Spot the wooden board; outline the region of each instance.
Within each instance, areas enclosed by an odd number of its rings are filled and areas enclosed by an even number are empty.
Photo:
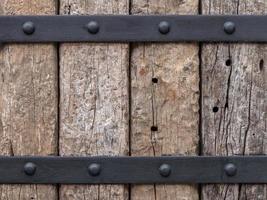
[[[9,156],[30,155],[57,155],[57,64],[56,49],[54,45],[48,44],[14,44],[10,45],[2,45],[0,51],[1,74],[0,83],[0,139],[0,154]],[[0,1],[0,15],[39,15],[56,14],[56,9],[55,1],[49,0],[45,2],[41,2],[37,0],[10,0],[6,1]],[[1,185],[0,190],[0,199],[16,200],[29,199],[36,199],[41,200],[52,199],[56,199],[57,195],[57,191],[55,186],[33,185]]]
[[[128,155],[129,149],[128,141],[129,131],[129,101],[128,86],[129,80],[128,76],[129,50],[127,44],[94,44],[85,43],[81,44],[62,44],[60,48],[60,148],[60,156],[103,155]],[[128,0],[116,1],[118,0],[93,0],[87,1],[65,0],[60,0],[60,14],[67,15],[106,14],[128,14],[129,8]],[[66,186],[61,186],[59,195],[61,200],[74,199],[127,199],[128,195],[128,185],[79,185],[68,185]]]
[[[198,153],[199,86],[199,73],[198,44],[157,44],[153,43],[147,44],[139,43],[139,44],[134,43],[131,49],[131,156],[161,156],[165,154],[174,155],[194,155]],[[131,199],[135,200],[140,199],[149,199],[153,200],[160,199],[175,199],[179,200],[190,199],[194,200],[198,198],[198,191],[196,186],[184,185],[144,185],[140,186],[134,185],[131,189]],[[198,14],[198,1],[194,0],[185,1],[167,0],[162,0],[157,2],[142,0],[133,0],[131,6],[131,14],[135,15],[144,14]],[[152,126],[158,131],[151,130]]]
[[[266,126],[267,118],[267,86],[266,81],[267,73],[266,66],[267,50],[266,45],[261,44],[204,44],[201,52],[202,58],[202,72],[201,76],[202,82],[202,147],[204,155],[249,155],[258,154],[262,155],[267,153],[267,142],[266,138],[267,134]],[[267,199],[266,185],[209,185],[203,186],[202,193],[203,200],[209,199],[213,200],[218,199],[228,199],[232,200],[245,199]],[[266,0],[244,1],[236,1],[202,0],[202,14],[266,14],[266,8],[267,4]]]

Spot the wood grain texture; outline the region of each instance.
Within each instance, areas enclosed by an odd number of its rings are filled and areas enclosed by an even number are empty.
[[[81,44],[63,44],[60,48],[60,151],[60,155],[65,156],[70,155],[74,156],[89,155],[128,155],[129,151],[128,139],[129,133],[129,103],[128,84],[129,50],[127,44],[94,44],[85,43]],[[60,0],[60,13],[65,15],[106,14],[128,14],[129,8],[129,2],[126,0],[119,1],[115,0],[90,0],[86,1],[66,0]],[[60,199],[64,200],[71,199],[86,199],[90,200],[99,199],[103,200],[112,199],[116,200],[128,198],[128,185],[85,185],[81,186],[73,185],[69,185],[60,187]]]
[[[267,85],[266,81],[267,73],[266,65],[267,51],[267,46],[262,44],[204,44],[202,50],[202,118],[202,143],[204,155],[249,155],[258,154],[262,155],[267,153],[267,131],[266,127],[267,121]],[[266,185],[208,185],[203,187],[202,192],[203,200],[209,199],[214,200],[220,199],[235,200],[245,199],[252,200],[256,200],[267,199],[267,190]],[[266,14],[267,0],[241,1],[232,0],[224,1],[216,0],[212,1],[206,0],[202,0],[202,14]]]
[[[153,43],[147,44],[140,43],[132,45],[131,53],[131,156],[160,156],[165,154],[176,155],[195,155],[198,151],[198,143],[199,81],[199,76],[198,45],[194,44],[157,44]],[[164,199],[193,200],[198,199],[198,194],[197,187],[186,185],[144,185],[140,186],[134,185],[131,191],[131,199],[149,199],[153,200],[160,199]],[[141,0],[132,0],[131,11],[132,15],[141,14],[197,14],[198,10],[198,1],[194,0],[185,1],[167,0],[161,0],[156,2]],[[151,126],[156,126],[159,131],[151,131]],[[153,83],[152,78],[156,78]]]
[[[20,155],[57,155],[57,59],[57,55],[55,46],[50,44],[14,44],[10,45],[6,44],[1,46],[0,53],[1,76],[0,81],[0,150],[0,154],[9,156]],[[37,200],[56,199],[57,195],[57,191],[55,186],[29,185],[1,185],[0,190],[0,200],[17,200],[28,199]],[[0,2],[0,15],[44,15],[56,13],[56,5],[54,0],[48,0],[44,3],[37,0],[5,0]]]

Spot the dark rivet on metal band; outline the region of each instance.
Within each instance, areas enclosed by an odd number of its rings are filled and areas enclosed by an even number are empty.
[[[34,163],[30,162],[26,163],[24,166],[24,170],[25,174],[31,176],[35,174],[36,169],[36,165]]]
[[[90,164],[88,168],[88,171],[90,175],[94,176],[98,176],[100,174],[101,170],[101,166],[99,164],[95,163],[91,164]]]
[[[235,176],[237,172],[237,168],[233,163],[229,163],[224,166],[224,170],[227,176]]]
[[[164,177],[168,177],[171,173],[171,169],[170,165],[166,164],[162,164],[159,169],[159,171],[160,175]]]
[[[224,25],[224,29],[225,33],[229,34],[233,34],[235,31],[235,24],[233,22],[227,21],[229,22],[225,22]]]
[[[33,22],[27,21],[29,22],[25,22],[22,27],[24,33],[28,35],[30,35],[34,33],[35,31],[35,26]]]
[[[98,33],[99,31],[99,25],[96,21],[92,21],[87,24],[87,29],[89,33],[94,34]]]
[[[163,21],[159,23],[158,28],[158,29],[161,34],[165,34],[169,33],[170,29],[170,24],[168,22],[164,21]]]

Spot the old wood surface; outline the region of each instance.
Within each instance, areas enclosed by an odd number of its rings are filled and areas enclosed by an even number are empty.
[[[201,76],[202,82],[202,146],[204,155],[240,155],[267,154],[267,132],[266,128],[267,120],[267,86],[266,79],[267,75],[266,64],[267,52],[266,45],[262,44],[204,44],[202,50],[202,72]],[[214,200],[219,200],[223,199],[232,200],[246,199],[253,200],[259,199],[260,200],[267,199],[267,190],[266,185],[210,185],[203,186],[202,193],[203,200],[209,199]],[[242,1],[238,1],[202,0],[202,14],[266,14],[267,0]]]
[[[267,44],[202,44],[200,50],[198,44],[191,43],[169,44],[144,43],[124,44],[112,44],[70,43],[60,45],[59,52],[53,44],[6,44],[0,46],[0,155],[58,155],[63,156],[120,155],[143,156],[186,155],[197,155],[199,151],[203,155],[262,155],[267,153],[267,85],[266,80]],[[51,200],[55,199],[70,200],[118,199],[149,200],[198,200],[200,195],[202,200],[263,200],[267,199],[267,185],[218,185],[203,185],[199,191],[196,185],[98,185],[63,185],[59,187],[46,185],[0,185],[0,200]],[[196,14],[200,11],[203,14],[266,14],[267,0],[235,0],[189,0],[185,1],[169,0],[150,1],[146,0],[24,0],[1,0],[0,5],[0,15],[38,15],[57,14],[57,6],[61,15],[122,14],[142,15],[147,14]],[[201,112],[199,112],[199,99],[201,91]],[[60,118],[58,131],[58,114]]]
[[[128,76],[129,50],[127,44],[94,44],[84,43],[82,44],[63,44],[60,48],[60,153],[61,156],[102,155],[114,156],[115,155],[128,155],[129,149],[128,139],[129,133],[129,101],[128,86],[129,80]],[[129,8],[129,2],[126,0],[92,0],[88,1],[64,0],[60,0],[60,14],[65,15],[106,14],[128,14]],[[61,200],[74,199],[104,199],[124,200],[128,198],[128,185],[105,185],[85,186],[69,185],[67,186],[61,186],[59,195]]]
[[[56,49],[54,45],[48,44],[23,44],[1,45],[0,54],[1,75],[0,82],[0,147],[0,154],[12,156],[27,155],[57,155],[57,65]],[[0,1],[0,15],[39,15],[56,14],[56,5],[54,0],[48,0],[44,2],[36,0],[10,0],[6,1]],[[37,199],[39,200],[56,199],[57,193],[55,186],[31,185],[1,185],[0,190],[0,200],[8,200]]]
[[[176,155],[194,155],[198,153],[198,120],[199,104],[199,75],[198,44],[146,44],[140,43],[131,45],[131,96],[131,156],[160,156],[165,154]],[[140,199],[152,199],[150,200],[162,199],[193,200],[198,199],[198,192],[197,187],[186,185],[145,185],[140,186],[134,185],[131,189],[131,199],[135,200]],[[162,0],[157,2],[142,0],[133,0],[131,6],[131,14],[135,15],[150,14],[198,14],[198,1],[194,0],[185,1],[167,0]],[[151,130],[151,126],[158,127],[156,131]]]

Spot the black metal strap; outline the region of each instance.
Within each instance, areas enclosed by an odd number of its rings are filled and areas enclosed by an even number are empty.
[[[0,42],[181,42],[185,41],[216,42],[267,42],[267,16],[200,16],[144,16],[92,16],[0,16]]]
[[[123,184],[130,183],[141,184],[145,183],[149,184],[156,183],[162,184],[187,183],[267,183],[267,156],[219,157],[204,157],[201,156],[197,157],[0,157],[0,183],[26,183],[49,184],[59,183],[70,184],[98,184],[109,183],[114,184],[119,183]]]

